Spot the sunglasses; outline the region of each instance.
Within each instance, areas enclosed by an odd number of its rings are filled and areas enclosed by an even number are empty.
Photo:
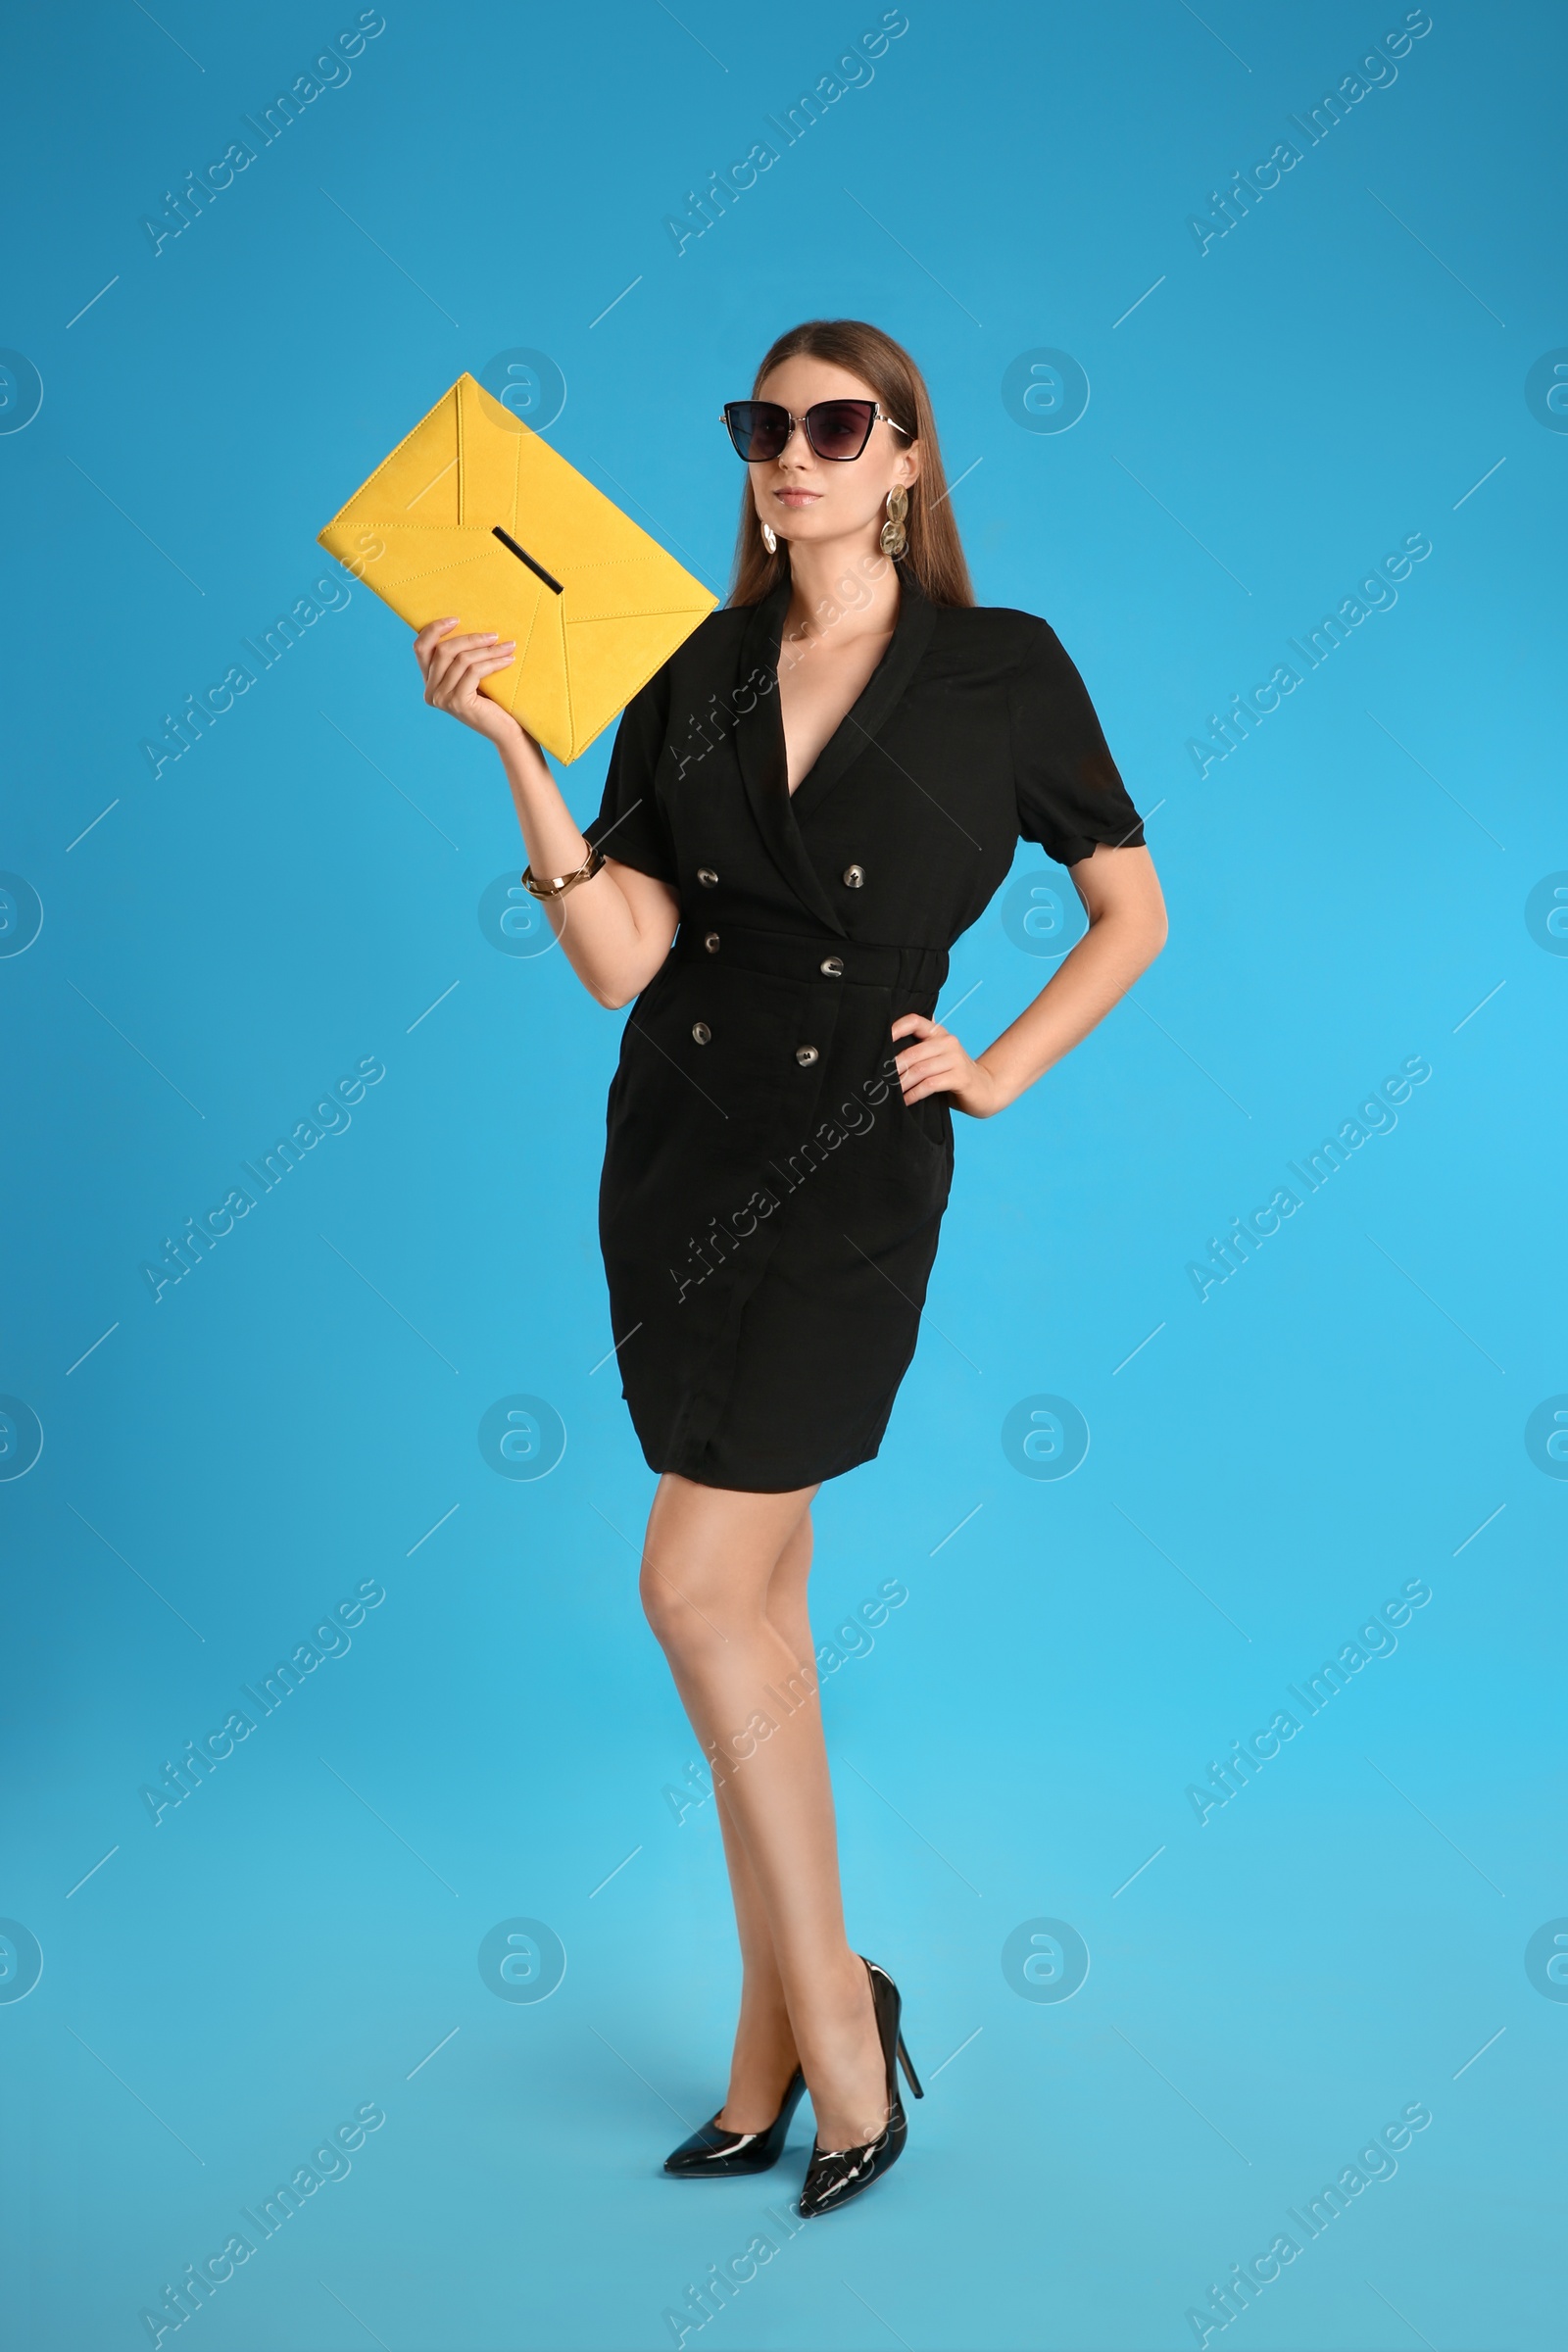
[[[875,400],[843,399],[815,403],[799,418],[778,403],[753,400],[726,403],[721,416],[737,454],[748,464],[776,462],[788,443],[798,422],[803,425],[809,446],[818,458],[832,462],[853,462],[864,452],[875,421],[881,419],[908,439],[906,429],[887,416]]]

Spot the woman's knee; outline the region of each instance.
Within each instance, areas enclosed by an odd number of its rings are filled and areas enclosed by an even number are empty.
[[[700,1583],[689,1567],[668,1572],[645,1560],[640,1581],[640,1596],[645,1617],[663,1649],[689,1655],[723,1646],[739,1627],[727,1596],[698,1587]]]
[[[809,1522],[800,1525],[803,1497],[742,1494],[697,1487],[666,1474],[657,1494],[645,1544],[640,1596],[648,1622],[665,1649],[677,1646],[684,1652],[722,1645],[761,1629],[770,1616],[769,1591],[783,1554],[788,1556],[798,1584],[809,1559]]]

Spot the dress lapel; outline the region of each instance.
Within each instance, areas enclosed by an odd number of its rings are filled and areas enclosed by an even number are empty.
[[[755,610],[742,642],[735,686],[752,694],[751,707],[739,714],[734,742],[748,800],[766,847],[793,891],[828,930],[843,936],[845,928],[808,857],[795,820],[788,789],[777,688],[777,665],[782,627],[792,586],[787,576]],[[760,691],[762,675],[767,679],[766,691]]]
[[[755,609],[741,648],[736,686],[763,671],[772,683],[738,719],[735,744],[748,800],[771,856],[798,896],[833,932],[843,935],[846,928],[807,851],[800,826],[888,722],[914,674],[935,626],[935,612],[908,571],[900,574],[901,604],[893,640],[872,677],[792,797],[788,791],[784,742],[776,681],[781,633],[792,586],[787,577]]]
[[[935,612],[909,571],[900,573],[901,600],[900,613],[892,642],[862,693],[798,787],[789,804],[797,827],[804,823],[858,758],[867,751],[898,707],[926,649],[935,624]]]

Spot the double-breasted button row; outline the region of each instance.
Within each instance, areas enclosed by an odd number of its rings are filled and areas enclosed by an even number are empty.
[[[803,1068],[812,1066],[819,1058],[818,1049],[808,1045],[804,1045],[796,1049],[796,1060]],[[706,1022],[698,1021],[692,1025],[691,1035],[696,1045],[705,1046],[711,1041],[711,1029]]]
[[[859,863],[853,863],[843,871],[842,880],[846,887],[858,889],[863,886],[865,879],[865,870]],[[710,889],[718,886],[719,876],[715,870],[707,866],[699,866],[696,877],[700,886]]]

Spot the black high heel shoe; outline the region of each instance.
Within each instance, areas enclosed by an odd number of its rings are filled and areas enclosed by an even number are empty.
[[[761,2173],[773,2167],[782,2153],[792,2119],[806,2088],[804,2075],[798,2066],[785,2091],[780,2110],[770,2126],[762,2132],[741,2133],[719,2127],[716,2116],[702,2126],[666,2158],[662,2169],[669,2176],[683,2178],[720,2178]]]
[[[886,1972],[860,1955],[869,1975],[878,2032],[886,2069],[888,2116],[882,2132],[869,2143],[838,2151],[813,2150],[798,2206],[803,2218],[814,2218],[842,2207],[889,2170],[904,2150],[908,2129],[897,2082],[897,2066],[902,2065],[911,2094],[917,2099],[924,2095],[905,2046],[900,2026],[902,2003],[898,1988]]]

